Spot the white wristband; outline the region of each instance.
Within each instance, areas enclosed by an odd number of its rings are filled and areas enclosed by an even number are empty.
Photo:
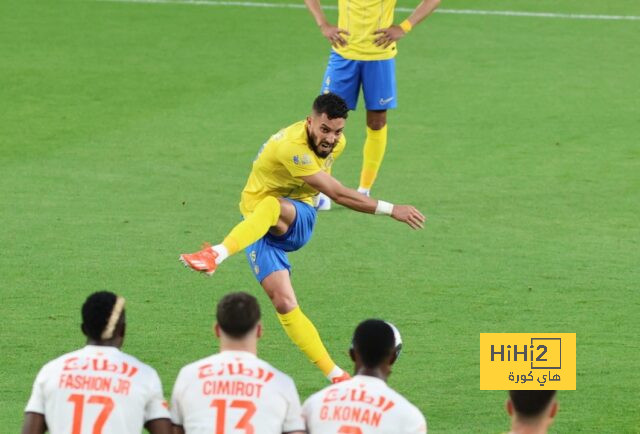
[[[378,200],[377,205],[375,212],[376,215],[391,215],[393,210],[393,204],[380,200]]]

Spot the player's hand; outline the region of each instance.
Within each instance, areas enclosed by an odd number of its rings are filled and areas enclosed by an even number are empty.
[[[400,39],[405,36],[404,30],[399,26],[392,26],[387,28],[376,30],[373,34],[378,36],[374,41],[375,45],[381,47],[386,48],[394,42]]]
[[[408,205],[394,205],[392,212],[391,217],[399,221],[407,224],[413,229],[422,229],[427,218],[419,211],[415,207]]]
[[[333,47],[337,48],[340,46],[347,46],[347,41],[342,35],[347,36],[351,34],[348,31],[329,24],[325,24],[321,26],[321,31],[325,38],[327,38]]]

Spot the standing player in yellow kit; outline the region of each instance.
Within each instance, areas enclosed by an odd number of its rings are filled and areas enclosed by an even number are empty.
[[[387,110],[397,107],[397,99],[395,69],[396,41],[402,38],[415,26],[434,11],[441,0],[422,0],[410,16],[398,25],[394,25],[394,16],[395,0],[338,0],[339,17],[337,27],[328,22],[322,10],[319,0],[304,0],[322,33],[333,46],[323,80],[321,93],[333,92],[345,99],[350,110],[355,110],[360,89],[362,87],[367,113],[366,121],[367,125],[359,187],[358,192],[369,195],[383,159],[387,143]],[[330,209],[330,199],[321,193],[316,200],[316,207],[321,210]]]
[[[190,254],[182,254],[179,259],[190,268],[211,275],[226,258],[244,249],[254,275],[273,303],[279,320],[288,336],[323,373],[332,382],[348,379],[349,375],[336,365],[325,348],[314,325],[299,307],[290,276],[291,268],[287,253],[298,250],[309,241],[315,224],[316,212],[312,205],[312,198],[321,191],[343,206],[359,212],[389,216],[416,229],[422,228],[426,217],[410,205],[393,205],[387,202],[370,198],[344,186],[328,173],[333,162],[344,150],[346,139],[342,133],[348,114],[348,109],[343,99],[331,93],[318,96],[315,100],[309,117],[277,132],[264,144],[254,162],[249,178],[241,195],[240,209],[244,220],[236,225],[220,243]]]

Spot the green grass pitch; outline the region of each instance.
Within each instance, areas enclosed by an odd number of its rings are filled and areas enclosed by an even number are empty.
[[[400,327],[406,346],[389,383],[423,410],[433,433],[498,433],[509,429],[503,406],[506,393],[479,391],[479,332],[577,332],[577,391],[559,392],[560,407],[553,433],[640,433],[638,365],[640,314],[640,21],[611,21],[435,14],[400,42],[398,59],[399,108],[389,114],[390,143],[374,195],[393,202],[415,204],[430,217],[426,230],[417,233],[389,219],[358,214],[339,208],[320,216],[312,242],[292,256],[293,280],[301,305],[316,324],[331,353],[342,366],[351,367],[346,352],[352,330],[360,319],[383,316]],[[79,307],[89,291],[113,289],[128,298],[128,335],[124,349],[159,369],[168,396],[180,366],[217,350],[210,330],[216,300],[231,289],[255,293],[262,303],[266,333],[259,348],[263,357],[295,378],[303,399],[326,382],[289,341],[241,255],[231,259],[210,280],[186,271],[177,261],[178,253],[195,250],[203,240],[216,241],[240,218],[237,203],[254,155],[269,134],[304,117],[319,88],[329,50],[306,10],[78,1],[5,0],[0,6],[0,331],[0,432],[18,432],[35,373],[45,361],[84,344],[79,327]],[[441,8],[640,15],[640,4],[629,0],[449,0]],[[362,105],[347,121],[348,147],[333,173],[346,184],[356,187],[364,130]],[[401,0],[400,7],[418,3]]]

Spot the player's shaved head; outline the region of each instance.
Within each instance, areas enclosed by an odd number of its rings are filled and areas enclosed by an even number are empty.
[[[509,392],[509,397],[517,414],[527,418],[534,418],[542,414],[548,407],[557,392],[554,390],[513,390]]]
[[[358,356],[362,365],[367,368],[376,368],[388,360],[394,354],[395,346],[395,337],[393,329],[387,322],[377,319],[369,319],[360,323],[355,330],[352,342],[352,349]]]
[[[124,334],[125,313],[124,310],[124,299],[109,291],[100,291],[92,294],[87,298],[82,307],[82,328],[83,332],[92,343],[97,343],[109,341],[115,338],[123,338]]]
[[[244,292],[229,293],[218,302],[216,316],[218,325],[226,335],[238,339],[243,337],[257,325],[261,317],[260,308],[257,299],[253,296]]]
[[[332,93],[326,93],[318,96],[314,101],[312,108],[316,115],[326,114],[326,115],[329,120],[339,118],[347,119],[349,110],[345,101],[345,100],[336,94]]]

